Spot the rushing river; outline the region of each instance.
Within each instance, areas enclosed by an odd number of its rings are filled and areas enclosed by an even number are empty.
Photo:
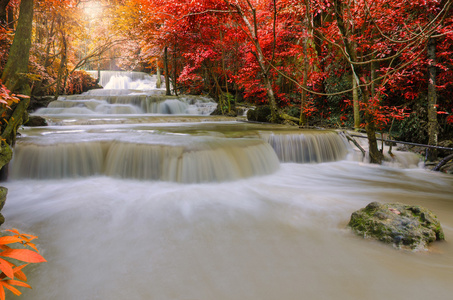
[[[37,245],[48,262],[25,269],[33,289],[24,291],[20,299],[39,300],[115,300],[119,299],[194,300],[403,299],[450,299],[453,292],[453,177],[424,170],[409,162],[406,167],[376,166],[360,162],[351,147],[335,134],[328,132],[301,132],[281,126],[261,126],[228,121],[215,122],[204,114],[209,101],[184,100],[182,104],[168,99],[149,100],[151,92],[133,92],[142,94],[132,107],[127,108],[128,112],[112,113],[112,107],[119,104],[112,97],[106,105],[99,95],[61,101],[82,101],[83,105],[56,104],[71,110],[41,112],[54,124],[46,128],[24,128],[10,170],[10,179],[3,184],[10,190],[3,212],[7,220],[3,228],[13,227],[38,236]],[[442,223],[447,241],[432,244],[429,251],[413,252],[396,250],[390,246],[357,237],[346,228],[351,213],[373,201],[415,204],[431,209]],[[155,103],[160,107],[164,100],[180,109],[176,115],[167,110],[156,112],[144,111]]]

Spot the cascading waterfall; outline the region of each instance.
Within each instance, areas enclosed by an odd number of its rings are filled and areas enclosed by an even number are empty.
[[[324,132],[317,131],[317,132],[278,134],[271,134],[263,137],[274,149],[281,162],[315,163],[343,160],[348,153],[348,147],[344,139],[343,139],[335,132],[328,131]]]
[[[16,150],[9,177],[16,179],[23,178],[48,179],[82,177],[97,175],[105,175],[122,178],[170,181],[186,183],[196,182],[229,181],[252,176],[269,174],[275,172],[279,166],[279,161],[270,145],[261,140],[253,139],[236,139],[232,140],[215,137],[199,137],[173,136],[169,137],[155,136],[140,137],[149,142],[131,141],[127,133],[123,135],[115,134],[111,140],[91,138],[91,142],[74,142],[75,137],[71,135],[65,139],[73,142],[61,142],[42,145],[30,142],[19,143]],[[40,144],[46,138],[42,136]]]
[[[91,90],[80,95],[61,96],[55,101],[51,102],[47,108],[41,108],[34,113],[40,115],[99,115],[114,114],[118,115],[137,114],[175,114],[208,115],[215,110],[217,104],[207,97],[197,96],[165,96],[165,89],[155,89],[156,80],[152,77],[144,73],[126,72],[103,72],[101,74],[101,82],[103,82],[104,89]]]
[[[179,128],[162,125],[132,125],[110,126],[106,129],[102,126],[91,126],[86,130],[73,130],[55,127],[50,132],[47,128],[24,131],[23,137],[17,144],[14,158],[10,170],[10,177],[15,179],[24,178],[47,179],[52,178],[64,178],[103,175],[125,178],[186,182],[194,182],[227,181],[259,175],[271,174],[278,169],[279,162],[317,163],[344,159],[351,149],[337,133],[330,131],[281,131],[279,127],[262,125],[257,132],[255,125],[243,124],[239,130],[236,122],[222,123],[224,133],[219,132],[217,126],[211,127],[209,123],[197,123]],[[229,138],[230,132],[234,132],[237,138]]]
[[[52,126],[21,129],[5,186],[9,189],[8,199],[2,213],[6,218],[5,229],[14,227],[39,237],[37,244],[47,262],[25,270],[33,290],[24,290],[21,300],[112,300],[135,299],[262,300],[329,299],[350,300],[399,298],[415,300],[430,299],[449,299],[453,291],[453,246],[449,241],[453,235],[453,177],[420,169],[370,165],[353,159],[355,153],[344,139],[334,131],[300,130],[281,125],[254,124],[216,119],[208,116],[211,102],[192,96],[166,98],[160,90],[144,88],[147,74],[102,72],[103,85],[119,79],[142,90],[104,89],[91,91],[83,95],[62,97],[44,110],[35,113],[55,121]],[[345,227],[352,212],[373,201],[405,203],[424,206],[432,210],[441,221],[447,242],[434,244],[428,253],[401,253],[386,245],[356,237]]]
[[[156,76],[152,76],[143,72],[119,71],[101,71],[100,74],[99,84],[103,87],[107,89],[112,89],[110,88],[119,89],[131,89],[130,86],[131,82],[135,86],[146,86],[145,89],[155,89],[157,78]],[[94,78],[98,79],[98,71],[88,70],[87,72]],[[113,76],[116,80],[111,80]]]

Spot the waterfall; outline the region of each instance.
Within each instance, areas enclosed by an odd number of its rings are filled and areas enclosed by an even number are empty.
[[[121,71],[100,71],[101,77],[99,83],[102,87],[107,88],[115,88],[120,89],[124,88],[127,89],[129,88],[125,82],[134,82],[145,81],[150,84],[149,89],[154,88],[156,83],[157,79],[154,75],[150,75],[143,72]],[[90,70],[86,72],[98,80],[98,71]],[[118,80],[110,80],[115,77]]]
[[[10,177],[15,179],[26,178],[40,179],[82,177],[100,175],[124,178],[181,182],[186,183],[192,182],[228,181],[274,173],[279,167],[280,162],[315,163],[343,160],[351,149],[335,131],[303,131],[297,130],[280,132],[278,126],[261,126],[259,131],[253,124],[239,124],[235,122],[221,123],[225,133],[219,134],[218,127],[208,123],[195,123],[190,125],[171,127],[164,125],[110,125],[106,127],[84,125],[85,130],[72,130],[65,127],[41,128],[28,132],[17,142],[15,154],[10,169]],[[228,138],[233,133],[236,138]]]
[[[186,183],[201,182],[229,181],[254,176],[270,174],[276,171],[279,167],[279,161],[273,149],[266,142],[256,139],[230,139],[210,137],[195,137],[177,136],[163,137],[143,136],[137,140],[147,139],[147,143],[132,140],[126,135],[115,134],[111,139],[101,139],[88,142],[70,142],[66,140],[77,139],[70,134],[64,142],[50,142],[43,144],[45,137],[41,137],[39,144],[28,142],[18,143],[10,171],[10,178],[15,179],[26,178],[45,179],[69,178],[102,175],[123,178],[169,181]],[[81,140],[89,139],[86,137]]]
[[[47,108],[38,109],[34,114],[47,116],[60,115],[103,115],[162,114],[199,115],[208,115],[216,109],[217,105],[212,99],[202,96],[165,96],[165,88],[156,89],[155,84],[156,78],[145,73],[135,72],[129,72],[101,71],[101,84],[105,87],[102,89],[95,89],[79,95],[60,96],[57,100],[50,103]],[[98,75],[94,70],[89,73]]]
[[[264,135],[263,138],[272,146],[281,162],[316,163],[343,160],[349,152],[349,148],[344,139],[335,132],[329,131],[320,131],[312,132],[308,131],[304,133],[276,134]]]

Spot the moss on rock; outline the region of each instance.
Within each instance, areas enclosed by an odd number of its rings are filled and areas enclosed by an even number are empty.
[[[440,223],[435,215],[427,209],[419,206],[412,206],[399,203],[391,203],[381,204],[377,202],[372,202],[364,208],[352,213],[350,221],[348,225],[356,233],[361,236],[368,238],[373,238],[386,243],[392,244],[397,248],[420,249],[425,249],[431,243],[437,240],[444,240],[445,238]]]
[[[5,203],[8,190],[4,187],[0,187],[0,211],[1,211]],[[3,215],[0,212],[0,225],[2,225],[3,224],[5,220]]]
[[[247,111],[247,118],[249,121],[264,122],[269,122],[270,120],[271,114],[271,110],[270,106],[263,105],[265,106],[259,106],[255,108],[257,109],[251,109]]]

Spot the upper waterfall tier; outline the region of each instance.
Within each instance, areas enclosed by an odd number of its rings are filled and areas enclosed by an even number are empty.
[[[165,96],[165,89],[160,88],[156,88],[156,77],[144,73],[136,72],[123,72],[101,71],[101,81],[105,88],[92,90],[79,95],[61,96],[55,101],[51,102],[47,108],[41,108],[34,113],[40,115],[104,115],[115,114],[126,115],[149,114],[208,115],[214,111],[217,105],[212,99],[204,96],[194,96],[190,95],[176,96]]]
[[[98,79],[100,74],[99,84],[105,88],[130,89],[134,89],[127,85],[132,82],[138,82],[143,83],[142,87],[145,87],[145,84],[149,85],[145,89],[156,89],[157,76],[148,74],[143,72],[121,71],[100,71],[88,70],[87,72],[94,78]],[[120,80],[118,80],[115,82],[111,82],[111,77],[115,77]],[[161,87],[165,88],[164,83]],[[106,87],[110,84],[110,87]]]
[[[40,115],[77,115],[81,114],[92,115],[119,114],[179,114],[202,115],[209,115],[215,108],[218,105],[209,98],[201,96],[193,96],[187,95],[178,97],[174,96],[152,95],[144,93],[131,93],[127,94],[115,93],[118,90],[101,90],[98,92],[89,91],[91,92],[81,95],[63,96],[50,103],[47,108],[41,108],[34,113]],[[108,95],[95,95],[104,93]]]

